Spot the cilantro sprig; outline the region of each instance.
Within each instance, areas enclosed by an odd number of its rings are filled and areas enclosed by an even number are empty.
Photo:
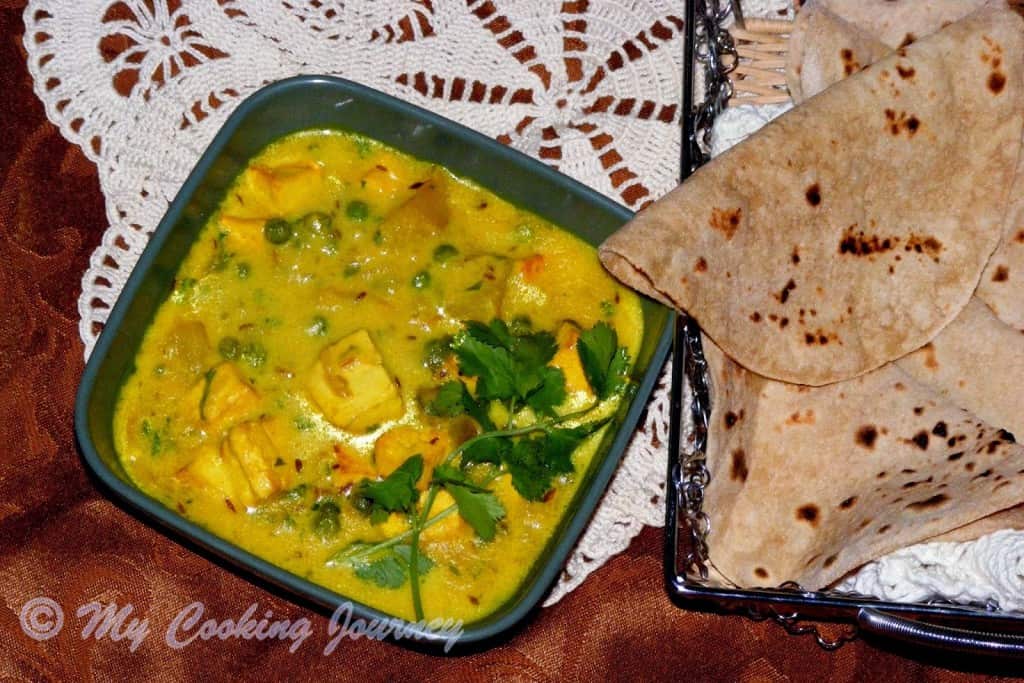
[[[410,582],[416,619],[423,619],[419,577],[434,565],[419,551],[421,531],[457,512],[482,541],[493,541],[507,510],[489,486],[499,477],[508,476],[515,491],[527,501],[546,500],[558,477],[574,473],[573,452],[609,422],[602,405],[629,389],[629,354],[619,343],[615,330],[604,321],[580,333],[576,346],[582,370],[597,400],[589,407],[570,413],[558,412],[567,397],[563,370],[550,364],[559,348],[553,335],[518,322],[514,330],[497,318],[489,323],[469,322],[454,338],[434,341],[427,357],[439,365],[444,354],[453,354],[458,362],[460,378],[441,384],[433,400],[425,408],[429,414],[441,417],[469,416],[479,425],[480,433],[458,446],[433,468],[425,499],[417,511],[421,492],[415,487],[425,469],[422,456],[413,455],[382,481],[363,480],[352,493],[357,507],[367,513],[375,525],[396,512],[408,514],[410,529],[376,544],[355,543],[331,557],[328,564],[348,564],[358,576],[383,587],[396,588]],[[443,489],[455,503],[436,513],[432,507]],[[505,424],[499,428],[493,415],[505,415]]]

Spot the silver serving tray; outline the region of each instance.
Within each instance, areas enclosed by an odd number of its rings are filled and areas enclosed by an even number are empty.
[[[712,475],[706,467],[705,452],[708,425],[712,409],[708,370],[701,347],[700,329],[694,320],[682,314],[677,321],[673,358],[668,459],[664,559],[664,583],[672,601],[680,607],[742,614],[757,619],[773,619],[794,635],[809,634],[825,649],[835,649],[865,633],[913,644],[956,652],[1024,659],[1024,614],[999,611],[994,605],[959,605],[941,601],[922,603],[900,603],[831,590],[807,591],[794,584],[745,590],[721,584],[708,577],[708,537],[711,523],[702,510],[704,490]],[[681,155],[681,178],[685,178],[706,160],[700,141],[707,143],[714,117],[725,105],[732,93],[722,55],[736,55],[731,37],[722,25],[731,8],[719,0],[687,0],[683,87],[683,141]],[[849,625],[839,637],[826,637],[808,619]],[[694,67],[703,68],[705,97],[694,107]],[[684,435],[687,418],[692,421],[693,429]]]

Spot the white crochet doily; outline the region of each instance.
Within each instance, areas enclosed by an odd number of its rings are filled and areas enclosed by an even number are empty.
[[[333,74],[354,80],[442,114],[538,158],[635,210],[673,188],[678,171],[683,2],[666,0],[467,0],[391,0],[387,2],[318,0],[32,0],[24,14],[28,67],[50,120],[97,165],[109,226],[83,277],[78,307],[86,358],[151,233],[209,141],[239,102],[266,83],[303,73]],[[666,371],[612,484],[546,604],[553,604],[611,557],[623,551],[645,525],[662,526],[668,411]],[[790,0],[753,0],[744,3],[746,15],[778,17]]]

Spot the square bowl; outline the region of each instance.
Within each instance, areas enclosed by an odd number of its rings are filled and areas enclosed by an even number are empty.
[[[312,128],[345,130],[363,135],[468,178],[515,205],[539,215],[595,246],[633,217],[631,212],[595,191],[525,155],[447,119],[364,86],[334,77],[302,76],[267,85],[239,105],[207,148],[157,227],[114,308],[88,362],[76,397],[75,430],[86,464],[112,492],[142,514],[249,573],[330,610],[351,603],[353,616],[365,619],[387,619],[391,616],[276,566],[198,526],[136,488],[123,470],[113,444],[113,415],[120,387],[134,370],[134,358],[156,310],[172,291],[175,274],[199,233],[247,162],[270,143],[292,132]],[[491,614],[465,626],[459,645],[491,639],[520,621],[548,591],[594,511],[630,439],[667,354],[672,338],[674,315],[666,306],[643,300],[644,336],[632,373],[640,389],[619,407],[615,420],[586,471],[581,473],[580,486],[533,567],[510,598]],[[440,644],[445,637],[411,623],[404,632],[421,642]]]

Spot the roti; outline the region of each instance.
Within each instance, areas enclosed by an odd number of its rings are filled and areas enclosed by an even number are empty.
[[[822,385],[863,375],[926,344],[964,308],[1002,234],[1008,195],[1020,152],[1024,104],[1024,35],[1020,18],[1008,10],[988,7],[906,47],[827,89],[697,171],[689,180],[646,209],[603,244],[599,252],[605,266],[628,285],[693,315],[706,333],[740,364],[764,376],[795,383]],[[989,60],[961,58],[963,54],[989,54]]]
[[[712,525],[708,540],[711,564],[724,580],[739,586],[773,586],[791,580],[808,589],[823,588],[867,562],[898,549],[950,532],[1020,502],[1019,491],[1012,483],[1024,472],[1024,449],[1009,432],[988,425],[922,385],[893,364],[849,381],[821,387],[799,386],[763,378],[740,367],[705,337],[703,345],[712,380],[712,408],[706,456],[711,477],[703,503]]]
[[[958,19],[984,4],[981,0],[886,2],[854,0],[825,0],[809,4],[800,11],[791,35],[787,57],[786,77],[794,103],[799,103],[877,60],[900,44],[911,42],[940,28],[944,23]],[[1010,203],[1000,241],[982,275],[976,293],[992,310],[1001,321],[1019,330],[1024,330],[1024,228],[1024,159],[1018,166],[1009,196]]]

